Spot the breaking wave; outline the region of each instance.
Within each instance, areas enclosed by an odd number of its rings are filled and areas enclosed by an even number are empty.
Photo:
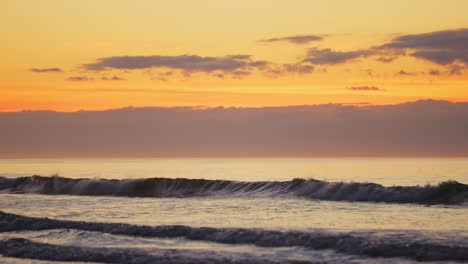
[[[180,178],[175,179],[165,178],[131,179],[118,180],[96,179],[74,179],[55,176],[45,177],[36,175],[28,177],[10,178],[0,177],[0,192],[9,193],[26,193],[56,195],[120,196],[135,197],[207,197],[211,196],[234,197],[278,197],[285,196],[337,201],[404,203],[437,204],[457,204],[462,203],[468,198],[468,185],[453,181],[444,182],[437,185],[419,186],[398,186],[388,187],[373,183],[351,183],[322,181],[311,179],[296,179],[289,181],[277,181],[245,182],[221,180],[190,179]]]
[[[439,260],[452,261],[468,261],[468,247],[461,245],[445,245],[424,240],[416,241],[403,239],[397,240],[382,236],[361,236],[343,233],[333,233],[322,231],[277,231],[257,229],[193,227],[176,225],[170,226],[142,226],[126,224],[70,221],[28,217],[6,213],[0,211],[0,232],[60,229],[73,229],[119,235],[160,238],[183,238],[191,240],[212,242],[226,244],[249,244],[261,247],[301,247],[313,250],[321,250],[330,249],[341,253],[371,257],[402,257],[422,261],[435,261]],[[11,257],[15,254],[20,257],[33,258],[41,252],[65,252],[64,254],[79,256],[86,255],[86,250],[63,246],[58,250],[49,245],[16,238],[0,241],[0,254]],[[110,254],[115,258],[126,258],[127,253],[120,253],[104,252],[100,254]],[[99,254],[94,259],[90,257],[87,261],[99,261]],[[65,260],[67,257],[55,259],[57,260]],[[99,253],[87,252],[92,255]],[[143,259],[147,256],[141,255]],[[100,256],[107,259],[108,257]]]

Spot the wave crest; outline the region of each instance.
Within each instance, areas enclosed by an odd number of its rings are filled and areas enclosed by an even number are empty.
[[[353,183],[320,181],[313,179],[296,179],[289,181],[273,181],[247,182],[220,180],[190,179],[180,178],[175,179],[165,178],[131,179],[118,180],[96,179],[74,179],[55,176],[47,177],[35,175],[29,177],[9,178],[0,177],[0,191],[8,193],[27,193],[57,195],[121,196],[134,197],[205,197],[212,196],[235,197],[299,197],[323,200],[363,202],[414,203],[429,204],[452,204],[463,203],[468,196],[468,185],[462,184],[455,181],[447,181],[437,185],[419,186],[399,186],[387,187],[373,183]]]

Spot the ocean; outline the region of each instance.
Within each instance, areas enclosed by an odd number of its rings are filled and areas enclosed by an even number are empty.
[[[141,263],[462,263],[468,263],[468,158],[290,158],[208,159],[195,158],[187,159],[0,159],[0,263]]]

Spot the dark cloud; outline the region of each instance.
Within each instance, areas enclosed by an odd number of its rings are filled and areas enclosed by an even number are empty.
[[[34,68],[30,69],[31,72],[40,73],[60,73],[63,71],[59,68],[56,67],[52,68]]]
[[[390,43],[384,45],[387,47],[394,48],[407,48],[420,49],[424,48],[429,49],[461,49],[466,48],[466,44],[468,43],[468,28],[463,29],[447,30],[417,34],[403,35],[394,38]]]
[[[260,40],[260,42],[268,43],[279,42],[287,42],[295,44],[307,44],[314,41],[319,41],[323,40],[323,36],[315,35],[295,35],[297,36],[293,36],[274,38]]]
[[[313,64],[322,65],[326,65],[341,64],[360,57],[364,57],[372,54],[372,52],[368,50],[343,51],[336,51],[329,49],[321,49],[313,48],[309,49],[306,57],[303,62],[308,62]]]
[[[442,101],[427,100],[394,105],[378,106],[325,105],[252,108],[210,108],[206,109],[182,108],[128,108],[105,111],[85,111],[66,113],[47,111],[29,111],[13,113],[0,113],[0,147],[0,157],[84,157],[99,156],[104,157],[199,156],[403,156],[468,156],[468,103],[453,103]]]
[[[117,76],[112,76],[114,77],[102,77],[101,80],[108,81],[119,81],[126,80],[122,78]]]
[[[65,80],[70,81],[75,81],[77,82],[82,81],[88,81],[92,79],[90,79],[86,76],[72,76],[70,77],[69,77]]]
[[[358,91],[382,91],[379,87],[373,86],[354,86],[352,87],[348,87],[349,90]]]
[[[468,54],[467,50],[468,44],[468,29],[458,29],[454,30],[448,30],[432,32],[420,34],[403,35],[395,38],[390,42],[380,47],[385,49],[408,50],[408,54],[415,57],[428,60],[437,64],[446,65],[459,61],[464,63],[468,63]]]
[[[378,56],[377,61],[389,63],[401,56],[410,56],[421,59],[427,60],[440,65],[447,65],[452,74],[460,74],[464,70],[459,66],[450,66],[454,64],[462,64],[466,67],[468,63],[468,54],[467,50],[468,44],[468,29],[459,29],[455,30],[448,30],[418,34],[404,35],[396,37],[389,42],[382,45],[363,49],[347,51],[338,51],[330,49],[322,49],[314,48],[309,50],[304,61],[319,65],[324,64],[333,65],[348,62],[361,57]]]
[[[237,75],[236,72],[243,71],[252,71],[266,66],[269,63],[265,61],[257,61],[252,59],[250,55],[233,55],[222,57],[204,57],[196,55],[164,56],[155,55],[153,56],[125,56],[109,57],[98,59],[96,63],[86,64],[84,66],[86,70],[100,71],[108,69],[124,69],[128,70],[156,68],[168,68],[177,70],[181,70],[188,74],[195,72],[203,72],[210,73],[218,71],[227,74]]]
[[[438,64],[445,65],[453,63],[458,60],[463,62],[466,63],[468,62],[468,54],[462,54],[458,51],[446,50],[421,50],[411,53],[412,56],[419,58],[425,59]]]

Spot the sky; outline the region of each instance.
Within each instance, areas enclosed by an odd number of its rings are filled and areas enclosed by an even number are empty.
[[[112,0],[86,0],[74,1],[52,0],[6,0],[0,2],[0,31],[2,38],[0,45],[0,112],[13,112],[27,110],[52,110],[64,112],[115,109],[129,106],[140,107],[172,107],[179,106],[202,107],[283,107],[299,105],[337,104],[363,106],[399,104],[426,99],[460,102],[468,101],[468,15],[468,1],[462,0],[356,0],[352,1],[336,0],[321,1],[307,0],[274,1],[270,0],[240,1],[208,0],[191,1],[175,0],[140,0],[134,1]]]
[[[0,2],[0,146],[0,157],[65,157],[280,156],[468,156],[468,15],[468,1],[462,0],[326,0],[292,0],[286,1],[266,0],[236,1],[214,0],[79,0],[6,0]]]

